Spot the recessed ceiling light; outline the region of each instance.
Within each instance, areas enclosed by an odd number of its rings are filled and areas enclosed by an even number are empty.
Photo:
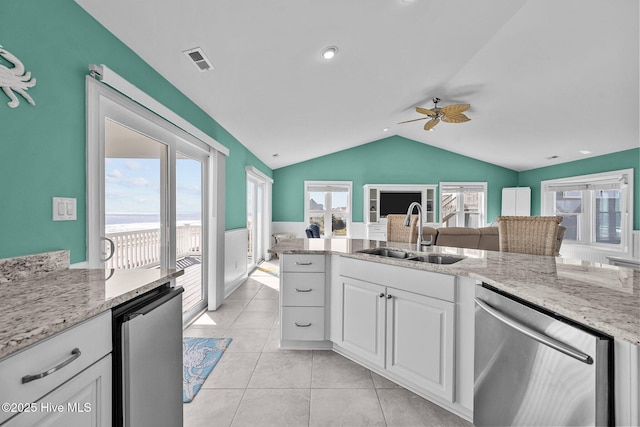
[[[279,154],[278,153],[274,153],[273,155],[272,153],[272,157],[274,157],[274,158],[279,156]]]
[[[386,127],[381,130],[384,132],[386,132],[390,130],[388,129],[390,128]]]
[[[585,150],[580,150],[579,152],[584,155],[591,154],[591,151]]]
[[[552,159],[556,159],[560,157],[558,155],[555,155],[545,158],[550,160]]]
[[[321,57],[324,59],[328,60],[334,58],[338,51],[338,48],[335,46],[331,46],[327,47],[321,51]]]

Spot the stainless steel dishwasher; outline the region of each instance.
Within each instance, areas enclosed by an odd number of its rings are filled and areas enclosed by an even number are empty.
[[[114,410],[113,425],[117,427],[148,427],[162,426],[173,427],[182,426],[183,417],[182,388],[182,297],[183,288],[174,288],[168,283],[113,309],[113,332],[114,336],[113,357],[113,404]]]
[[[475,340],[474,425],[479,426],[526,426],[613,425],[613,377],[612,373],[613,351],[612,338],[500,291],[488,285],[476,286]]]

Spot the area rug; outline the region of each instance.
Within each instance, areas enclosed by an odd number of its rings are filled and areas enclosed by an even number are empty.
[[[258,270],[266,273],[276,277],[279,277],[279,268],[276,266],[271,265],[266,263],[262,263],[257,266]]]
[[[197,338],[183,337],[183,402],[187,403],[191,402],[213,369],[232,340],[231,338]]]

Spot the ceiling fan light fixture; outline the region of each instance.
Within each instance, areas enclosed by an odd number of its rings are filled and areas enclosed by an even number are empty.
[[[338,51],[338,48],[335,46],[331,46],[327,47],[321,51],[321,57],[326,60],[329,60],[334,58]]]

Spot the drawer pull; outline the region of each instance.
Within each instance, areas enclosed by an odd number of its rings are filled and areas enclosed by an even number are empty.
[[[312,323],[300,324],[296,322],[293,323],[298,327],[309,327],[313,324]]]
[[[81,352],[78,348],[74,348],[71,352],[71,357],[64,361],[58,365],[48,370],[38,374],[32,375],[27,375],[22,378],[22,384],[24,384],[36,380],[43,378],[59,370],[72,362],[81,356]]]
[[[305,292],[310,292],[312,291],[311,287],[310,289],[301,289],[295,288],[295,291],[298,292],[302,292],[307,293]]]
[[[296,261],[295,264],[296,265],[305,266],[312,265],[312,262],[300,262]]]

